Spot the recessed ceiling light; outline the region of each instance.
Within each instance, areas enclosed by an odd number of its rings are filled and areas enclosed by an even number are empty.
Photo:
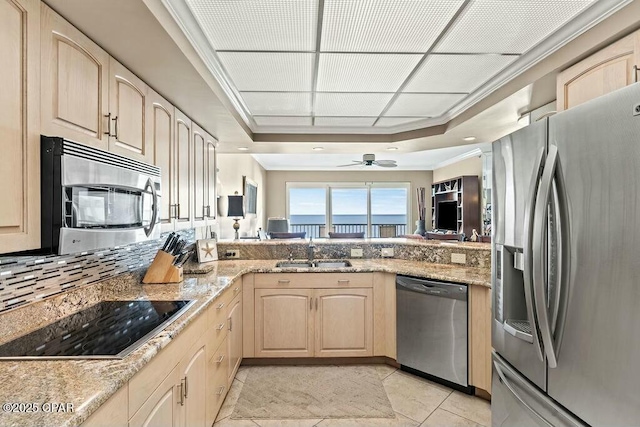
[[[398,150],[398,147],[387,147],[387,150],[392,151]]]
[[[316,151],[320,151],[324,150],[324,147],[313,147],[313,150]]]
[[[476,137],[472,136],[467,136],[469,137],[464,137],[463,140],[466,141],[472,141],[476,140]]]
[[[250,149],[247,147],[237,147],[238,150],[243,151],[247,151]]]

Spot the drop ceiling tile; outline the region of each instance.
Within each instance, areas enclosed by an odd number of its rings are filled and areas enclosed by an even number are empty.
[[[315,53],[267,53],[245,52],[220,52],[219,57],[233,83],[239,91],[310,91],[312,87],[312,78]]]
[[[477,0],[472,2],[454,24],[436,48],[434,52],[505,53],[523,53],[544,39],[588,6],[595,0],[528,0],[524,1],[510,0]]]
[[[430,55],[412,78],[408,85],[404,88],[403,92],[462,92],[469,93],[496,74],[519,57],[510,56],[490,54],[486,55],[436,55]]]
[[[304,93],[261,92],[242,92],[241,95],[252,115],[295,116],[311,116],[311,99],[312,97],[310,92]]]
[[[387,111],[384,116],[416,116],[437,117],[443,114],[466,96],[463,94],[413,94],[401,93],[398,97]]]
[[[263,0],[259,1],[251,0],[187,0],[187,4],[207,37],[212,46],[216,50],[278,50],[287,51],[314,50],[316,42],[316,26],[318,6],[317,0]]]
[[[253,116],[254,120],[258,126],[312,126],[312,117],[296,116]]]
[[[377,117],[315,117],[315,126],[335,126],[358,127],[372,127]]]
[[[317,93],[316,96],[314,112],[318,116],[378,116],[382,111],[393,96],[391,93]]]
[[[343,0],[325,0],[321,44],[321,51],[368,52],[426,52],[462,4],[463,0],[432,0],[428,1],[400,0],[361,1]]]
[[[388,127],[393,126],[425,120],[426,117],[382,117],[378,119],[374,127]]]
[[[317,88],[318,91],[369,92],[396,92],[417,64],[423,55],[417,54],[333,54],[320,54]]]

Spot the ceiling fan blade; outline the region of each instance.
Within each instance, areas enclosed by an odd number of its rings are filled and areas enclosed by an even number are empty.
[[[395,165],[396,163],[396,161],[394,160],[378,160],[374,162],[379,165],[387,164],[387,165],[391,164]]]
[[[347,167],[360,165],[363,163],[359,161],[353,161],[355,162],[351,164],[339,165],[335,167]]]
[[[397,164],[395,163],[384,163],[374,162],[377,166],[387,168],[392,168],[397,167]]]

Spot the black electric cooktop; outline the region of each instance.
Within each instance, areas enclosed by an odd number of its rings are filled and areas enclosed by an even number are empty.
[[[138,300],[134,301],[104,301],[0,346],[0,358],[46,358],[121,358],[132,351],[165,327],[174,320],[194,302],[192,301],[159,301]]]

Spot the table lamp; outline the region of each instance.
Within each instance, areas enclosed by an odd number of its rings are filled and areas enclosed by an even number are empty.
[[[239,230],[240,226],[238,222],[240,218],[244,218],[244,205],[243,196],[238,194],[237,190],[233,195],[228,195],[228,208],[227,217],[234,218],[235,223],[233,225],[235,232],[235,240],[239,240]]]

